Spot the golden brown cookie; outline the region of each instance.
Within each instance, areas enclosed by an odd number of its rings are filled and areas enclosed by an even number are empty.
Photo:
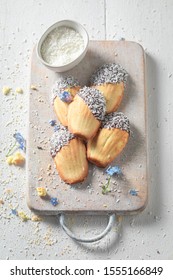
[[[113,161],[120,153],[123,150],[127,143],[129,138],[130,130],[130,126],[128,118],[122,113],[114,113],[116,112],[106,115],[101,127],[101,128],[93,139],[90,139],[87,144],[87,157],[89,161],[95,164],[100,167],[105,167]]]
[[[67,117],[69,104],[73,101],[74,97],[79,90],[80,88],[79,82],[72,76],[68,76],[64,78],[63,78],[58,81],[56,81],[54,85],[52,90],[53,92],[53,102],[54,110],[59,121],[65,126],[69,125],[68,124]]]
[[[81,140],[77,138],[72,134],[64,127],[62,127],[56,132],[55,132],[50,141],[51,149],[50,151],[56,165],[57,170],[59,174],[63,181],[69,184],[73,184],[76,183],[81,182],[87,177],[88,173],[88,162],[86,158],[86,149],[85,145],[82,140]]]
[[[106,113],[108,113],[116,111],[120,104],[123,98],[124,94],[124,90],[128,75],[126,71],[123,67],[118,64],[114,63],[109,63],[111,64],[105,64],[98,68],[93,74],[90,79],[91,86],[97,89],[102,92],[106,100]]]

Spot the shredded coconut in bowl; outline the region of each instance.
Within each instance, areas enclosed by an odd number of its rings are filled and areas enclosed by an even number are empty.
[[[84,41],[82,37],[77,31],[72,28],[70,28],[65,26],[61,26],[52,30],[47,36],[43,42],[41,48],[41,54],[44,61],[53,66],[62,66],[67,64],[73,61],[83,52],[84,48]]]

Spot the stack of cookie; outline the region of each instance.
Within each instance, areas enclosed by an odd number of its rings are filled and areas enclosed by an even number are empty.
[[[84,181],[88,174],[88,160],[99,167],[105,167],[113,161],[124,148],[128,141],[130,133],[130,126],[128,118],[121,112],[116,112],[122,100],[124,93],[124,89],[127,79],[128,74],[120,65],[113,63],[109,64],[105,64],[96,70],[91,77],[90,82],[90,87],[85,86],[81,88],[79,81],[73,77],[69,76],[56,82],[53,87],[53,104],[56,115],[61,124],[58,131],[54,133],[50,141],[51,150],[51,154],[54,159],[59,175],[66,183],[71,184]]]

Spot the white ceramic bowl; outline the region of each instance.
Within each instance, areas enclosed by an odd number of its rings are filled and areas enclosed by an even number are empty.
[[[69,70],[76,66],[84,57],[87,51],[88,47],[89,39],[88,34],[84,27],[80,24],[74,21],[68,20],[64,20],[57,22],[48,28],[42,36],[38,42],[36,50],[37,51],[37,55],[39,59],[42,63],[44,65],[51,70],[55,71],[56,72],[64,72]],[[82,52],[76,59],[67,64],[61,66],[57,65],[52,65],[48,63],[45,61],[44,60],[41,54],[41,47],[43,42],[50,32],[56,28],[62,26],[69,27],[73,29],[79,33],[82,37],[84,41],[84,48]]]

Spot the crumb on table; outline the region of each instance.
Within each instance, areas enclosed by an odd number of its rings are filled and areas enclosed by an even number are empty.
[[[13,165],[11,164],[15,165],[20,166],[24,164],[25,163],[25,159],[23,155],[19,152],[16,152],[14,155],[8,156],[6,160],[9,165]]]
[[[36,90],[37,91],[38,90],[36,86],[35,85],[31,85],[30,87],[32,90]]]
[[[22,94],[23,93],[23,89],[19,87],[17,87],[15,91],[17,93]]]
[[[7,86],[3,86],[2,91],[4,95],[8,95],[10,93],[11,89],[11,88]]]
[[[38,196],[43,197],[45,197],[47,194],[46,188],[44,187],[37,187],[37,192]]]
[[[42,217],[35,215],[34,215],[31,217],[31,221],[35,222],[42,221]]]
[[[4,203],[4,202],[1,198],[0,200],[0,205],[3,205]]]

